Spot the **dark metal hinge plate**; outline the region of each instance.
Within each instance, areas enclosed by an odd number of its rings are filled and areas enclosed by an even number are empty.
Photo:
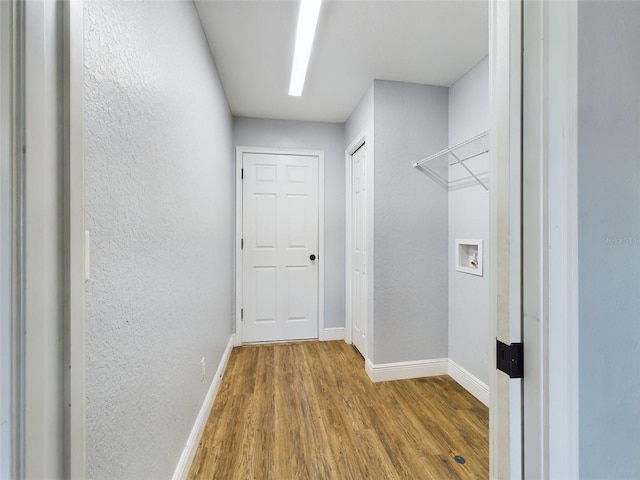
[[[513,343],[508,345],[496,339],[497,343],[496,347],[497,359],[496,368],[505,373],[511,378],[523,378],[523,343]]]

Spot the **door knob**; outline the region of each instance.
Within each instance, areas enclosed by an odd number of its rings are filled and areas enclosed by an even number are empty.
[[[316,257],[316,255],[312,254],[310,256],[310,260],[313,261],[315,261]]]

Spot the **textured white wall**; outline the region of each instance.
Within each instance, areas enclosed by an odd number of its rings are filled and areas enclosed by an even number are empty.
[[[449,357],[486,384],[489,385],[491,344],[490,333],[490,300],[489,217],[489,193],[475,182],[463,188],[449,191],[449,266],[448,270],[449,288]],[[489,129],[489,92],[488,61],[486,58],[449,88],[449,144],[455,144]],[[483,277],[455,271],[455,238],[482,239],[484,243]],[[470,160],[467,165],[477,174],[489,172],[489,154]],[[468,175],[461,166],[450,166],[450,177],[455,178]],[[488,184],[488,175],[482,175],[483,180]]]
[[[375,364],[394,362],[447,357],[447,192],[412,167],[411,163],[445,147],[447,143],[448,88],[377,80],[374,84],[375,175],[374,183],[375,249],[374,347],[371,357]]]
[[[579,345],[579,383],[580,477],[586,479],[640,479],[640,471],[640,152],[640,2],[580,2],[578,8],[578,115]]]
[[[171,478],[232,330],[233,241],[233,194],[232,118],[193,3],[189,2],[121,2],[89,1],[85,3],[86,171],[86,224],[91,233],[91,279],[87,284],[87,435],[88,477],[96,479],[134,479]],[[200,358],[207,357],[206,379],[200,381]]]
[[[344,137],[342,124],[242,118],[234,118],[233,126],[234,146],[269,147],[291,149],[324,150],[325,155],[324,159],[325,183],[325,254],[324,260],[325,274],[325,328],[344,327],[345,279],[344,263],[345,259],[345,195],[344,172]]]

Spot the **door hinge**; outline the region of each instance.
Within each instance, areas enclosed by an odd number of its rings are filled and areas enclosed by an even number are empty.
[[[241,321],[243,321],[243,308],[241,308]]]
[[[513,343],[508,345],[496,339],[497,343],[496,347],[497,357],[497,361],[496,368],[509,375],[510,378],[523,378],[523,343]]]
[[[242,167],[241,172],[241,179],[244,179],[244,170]]]
[[[243,238],[241,238],[241,251],[243,248]]]

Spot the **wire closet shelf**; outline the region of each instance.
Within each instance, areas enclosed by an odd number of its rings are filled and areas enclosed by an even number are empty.
[[[467,180],[475,181],[488,191],[488,186],[481,177],[488,172],[478,173],[474,173],[465,162],[479,156],[489,152],[489,131],[485,131],[481,133],[420,160],[412,163],[412,166],[420,169],[420,171],[426,174],[444,188],[448,190],[460,186]],[[448,167],[453,165],[458,165],[464,168],[469,175],[465,177],[452,180],[449,179]],[[435,160],[439,159],[447,156],[449,160],[445,166],[437,166]]]

